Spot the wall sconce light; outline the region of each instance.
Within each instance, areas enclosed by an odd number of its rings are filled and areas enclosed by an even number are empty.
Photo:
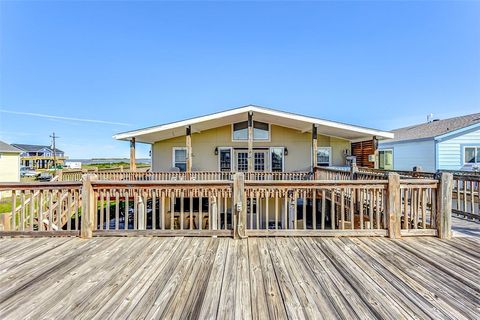
[[[286,148],[284,148],[284,155],[287,156],[288,156],[288,149]]]
[[[218,155],[218,147],[215,147],[214,154],[217,155]]]

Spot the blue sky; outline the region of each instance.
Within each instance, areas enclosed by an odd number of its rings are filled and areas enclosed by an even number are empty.
[[[0,139],[12,143],[48,144],[52,130],[59,134],[58,146],[72,158],[128,156],[128,143],[115,141],[110,137],[115,133],[172,121],[248,104],[255,104],[380,129],[390,129],[425,121],[428,112],[442,118],[480,111],[480,2],[166,2],[112,1],[46,2],[0,1]],[[148,147],[140,147],[139,156],[148,156]],[[56,117],[35,116],[31,113]]]

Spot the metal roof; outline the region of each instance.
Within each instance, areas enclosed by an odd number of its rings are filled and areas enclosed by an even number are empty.
[[[13,144],[11,145],[19,149],[24,152],[37,152],[43,149],[48,149],[53,151],[52,147],[47,145],[38,145],[20,144]],[[56,152],[64,153],[63,152],[63,151],[57,148],[56,147]]]
[[[2,141],[0,141],[0,152],[9,153],[21,153],[22,151],[9,144]]]
[[[349,140],[375,137],[380,138],[393,138],[393,134],[389,132],[358,126],[312,117],[297,114],[253,105],[248,105],[241,107],[227,110],[211,114],[146,128],[121,133],[114,135],[114,138],[120,140],[130,140],[134,137],[137,142],[151,143],[176,137],[185,135],[185,126],[192,126],[192,132],[200,132],[233,123],[246,120],[246,112],[254,112],[254,120],[266,122],[281,126],[306,132],[310,131],[313,124],[317,125],[319,134],[333,136]]]
[[[476,113],[467,115],[440,120],[436,120],[426,123],[419,124],[397,129],[390,131],[394,133],[394,137],[395,138],[383,141],[386,143],[391,142],[433,138],[476,124],[480,124],[480,113]]]

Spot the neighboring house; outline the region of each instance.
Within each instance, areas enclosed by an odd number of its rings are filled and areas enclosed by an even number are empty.
[[[34,169],[48,169],[54,166],[54,160],[59,165],[63,165],[66,158],[63,151],[59,149],[55,149],[55,157],[54,152],[51,146],[40,145],[18,144],[13,144],[11,145],[21,150],[23,152],[20,154],[21,160],[21,165],[27,167]]]
[[[472,171],[480,166],[480,112],[463,116],[441,120],[435,120],[425,123],[398,129],[391,131],[396,135],[393,139],[381,141],[379,145],[379,168],[401,170],[411,170],[415,166],[419,166],[423,171],[450,170],[459,170]]]
[[[22,151],[4,142],[0,141],[0,182],[20,182],[20,154]]]
[[[152,171],[170,171],[174,170],[187,171],[231,171],[282,172],[311,171],[313,166],[345,166],[348,155],[358,153],[360,161],[365,161],[365,165],[374,166],[376,139],[393,138],[392,133],[306,116],[255,106],[247,106],[176,122],[122,133],[115,135],[114,139],[130,141],[132,149],[131,158],[134,157],[135,142],[151,144]]]

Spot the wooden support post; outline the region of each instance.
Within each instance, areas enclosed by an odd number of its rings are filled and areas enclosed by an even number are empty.
[[[212,230],[217,230],[218,228],[218,211],[217,200],[216,202],[217,197],[211,194],[209,203],[211,210],[211,221],[209,221]]]
[[[234,238],[246,238],[246,232],[245,232],[247,220],[246,200],[245,193],[245,187],[244,182],[245,180],[244,173],[235,173],[233,177],[233,202],[232,207],[235,213],[232,217],[234,220],[236,215],[237,226],[234,231]]]
[[[253,172],[254,170],[253,147],[253,138],[254,140],[253,133],[253,112],[250,111],[248,114],[248,172]]]
[[[187,155],[186,164],[186,172],[191,172],[192,168],[192,153],[191,134],[191,126],[187,126],[186,129],[186,157]]]
[[[388,173],[388,184],[387,195],[386,210],[388,233],[390,238],[395,239],[401,239],[401,204],[400,181],[400,176],[396,173]]]
[[[135,140],[136,140],[133,136],[130,141],[130,170],[132,171],[136,171],[136,159],[135,150],[136,146],[135,145]]]
[[[138,230],[145,230],[146,228],[145,209],[145,205],[143,199],[143,195],[141,192],[138,196],[138,208],[137,212],[138,216],[137,218],[138,224]]]
[[[80,231],[81,238],[88,239],[92,238],[93,234],[95,217],[97,209],[95,199],[95,193],[93,188],[91,182],[97,179],[97,175],[86,174],[82,176],[83,185],[82,186],[82,208],[81,229],[81,233]]]
[[[357,176],[358,168],[356,164],[356,162],[352,162],[350,168],[350,179],[352,180],[356,180]]]
[[[312,127],[312,171],[314,171],[318,164],[317,163],[317,154],[318,150],[317,137],[317,128],[316,124],[313,124]]]
[[[451,229],[452,227],[452,203],[453,181],[453,174],[445,172],[440,172],[436,175],[439,181],[437,192],[437,205],[436,224],[438,233],[438,237],[444,239],[451,239],[452,233]]]
[[[10,224],[12,214],[10,212],[6,212],[1,215],[0,224],[0,231],[10,231],[11,229],[11,222]]]

